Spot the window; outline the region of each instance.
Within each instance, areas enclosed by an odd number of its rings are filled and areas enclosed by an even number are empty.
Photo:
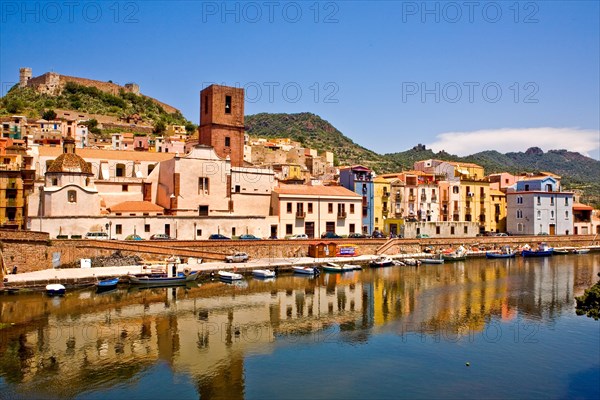
[[[554,219],[554,212],[555,211],[551,210],[551,219]]]
[[[236,234],[236,228],[234,227],[232,227],[231,232],[231,236],[235,236]]]
[[[525,187],[525,191],[529,191],[529,186],[530,188],[529,184],[526,184]]]
[[[52,186],[58,186],[58,180],[57,178],[53,178],[52,181]]]
[[[519,232],[523,232],[524,226],[522,223],[518,223],[517,226],[517,231]]]
[[[239,185],[235,185],[235,189],[234,192],[236,193],[240,193],[241,191],[241,186]]]
[[[567,197],[565,197],[565,206],[568,206],[569,204],[569,198]]]
[[[333,213],[333,203],[328,203],[328,213]]]
[[[200,205],[199,208],[199,216],[208,216],[209,212],[209,210],[208,205]]]
[[[420,228],[416,228],[416,234],[419,235],[421,231]]]
[[[122,225],[120,224],[116,224],[115,227],[115,233],[118,234],[122,234]]]
[[[149,233],[150,231],[150,224],[145,224],[144,227],[144,232]]]
[[[150,164],[149,166],[148,164],[147,172],[148,170],[147,175],[150,175],[153,170],[154,170],[155,166],[155,164]]]
[[[517,210],[516,213],[516,218],[520,219],[524,217],[523,216],[522,210]]]
[[[355,206],[354,204],[350,204],[350,213],[353,214],[354,214],[355,210]]]
[[[541,212],[539,209],[537,212],[537,219],[541,219]]]
[[[355,224],[349,224],[349,233],[355,233]]]
[[[293,225],[291,224],[286,224],[286,235],[291,235],[293,232]]]
[[[517,204],[523,204],[523,197],[521,196],[517,196]]]
[[[565,211],[565,219],[569,219],[569,211]]]
[[[225,114],[231,114],[231,107],[232,97],[230,96],[225,96]]]
[[[125,175],[125,165],[123,164],[117,164],[116,167],[116,177],[124,177]]]
[[[452,226],[450,228],[450,233],[451,235],[455,235],[455,228],[456,227]]]
[[[196,229],[196,235],[197,237],[202,236],[202,230],[200,229]]]
[[[207,177],[199,177],[198,180],[198,194],[203,194],[208,195],[209,193],[209,178]]]
[[[204,113],[207,114],[208,112],[208,97],[206,94],[204,97]]]
[[[550,200],[550,205],[553,206],[554,206],[554,197],[551,197]]]
[[[441,230],[440,226],[436,226],[436,235],[439,235]]]
[[[123,185],[122,186],[122,192],[127,192],[128,190],[128,186],[129,185],[125,184]]]
[[[68,193],[68,202],[71,203],[76,203],[77,201],[77,192],[74,190],[69,190]]]
[[[459,188],[458,186],[454,186],[453,188],[453,192],[454,194],[458,194],[459,192]]]
[[[464,226],[464,234],[468,234],[468,226]]]
[[[326,222],[326,232],[330,232],[335,233],[335,222]]]
[[[292,213],[292,204],[291,202],[287,202],[286,205],[286,209],[287,213]]]
[[[230,137],[226,136],[228,137],[225,137],[225,147],[231,147],[231,142]]]
[[[538,196],[537,199],[537,205],[541,205],[541,196]]]
[[[308,213],[313,213],[313,203],[308,203],[307,206]]]

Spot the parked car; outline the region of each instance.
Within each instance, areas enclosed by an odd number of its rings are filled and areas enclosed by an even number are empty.
[[[239,237],[240,240],[261,240],[261,239],[251,234],[244,234]]]
[[[510,236],[506,233],[500,232],[501,233],[497,233],[493,236],[500,237],[505,237]]]
[[[416,235],[416,238],[429,238],[431,237],[427,234],[420,234]]]
[[[308,235],[306,234],[297,234],[290,236],[289,239],[296,240],[300,239],[300,240],[304,239],[308,239]]]
[[[85,239],[107,240],[110,238],[106,232],[87,232],[85,236]]]
[[[348,236],[348,238],[367,238],[368,236],[364,234],[360,233],[350,233]]]
[[[321,238],[334,239],[338,239],[342,237],[333,232],[326,232],[321,235]]]
[[[136,234],[131,234],[126,237],[125,240],[134,241],[138,241],[145,240],[142,238]]]
[[[221,234],[213,234],[209,236],[210,241],[211,240],[230,240],[230,238],[225,236]]]
[[[383,233],[379,231],[374,231],[372,235],[372,238],[383,238],[385,237]]]
[[[173,240],[175,239],[166,234],[153,234],[150,238],[150,240]]]
[[[229,263],[236,262],[247,262],[249,258],[248,254],[244,252],[237,252],[232,255],[229,255],[225,257],[225,261]]]

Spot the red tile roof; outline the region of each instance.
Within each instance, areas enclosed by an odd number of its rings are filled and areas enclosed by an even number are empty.
[[[153,203],[145,201],[126,201],[107,208],[112,212],[159,212],[163,213],[164,208]]]
[[[326,196],[338,196],[361,197],[361,196],[341,186],[328,186],[290,185],[281,185],[273,190],[278,194],[297,195]]]

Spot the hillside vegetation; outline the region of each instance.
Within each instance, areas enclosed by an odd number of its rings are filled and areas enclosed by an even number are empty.
[[[334,152],[337,165],[361,164],[371,168],[378,174],[401,171],[403,169],[411,169],[416,161],[433,158],[449,161],[470,162],[483,166],[487,174],[502,172],[519,173],[529,172],[533,173],[542,171],[549,172],[562,176],[563,187],[569,190],[580,190],[584,195],[582,200],[600,207],[600,161],[566,150],[553,150],[545,152],[538,148],[531,148],[524,152],[514,152],[503,154],[493,150],[483,151],[463,158],[443,151],[436,153],[422,145],[418,145],[407,151],[380,155],[357,144],[340,132],[328,122],[311,113],[289,114],[270,114],[262,113],[245,117],[248,133],[254,137],[277,138],[290,138],[301,143],[306,147]]]
[[[45,111],[55,109],[64,109],[124,118],[137,114],[145,124],[154,126],[160,123],[167,124],[185,125],[193,131],[196,127],[180,113],[168,113],[159,105],[146,96],[121,91],[117,96],[102,91],[94,87],[90,87],[68,82],[62,92],[56,96],[39,93],[32,88],[25,88],[13,87],[0,101],[0,115],[20,114],[32,118],[40,118]]]

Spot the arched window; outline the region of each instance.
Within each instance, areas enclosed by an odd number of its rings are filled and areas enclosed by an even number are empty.
[[[541,212],[539,209],[537,212],[537,219],[541,219]]]
[[[67,192],[68,202],[71,203],[77,203],[77,192],[74,190],[70,190]]]

